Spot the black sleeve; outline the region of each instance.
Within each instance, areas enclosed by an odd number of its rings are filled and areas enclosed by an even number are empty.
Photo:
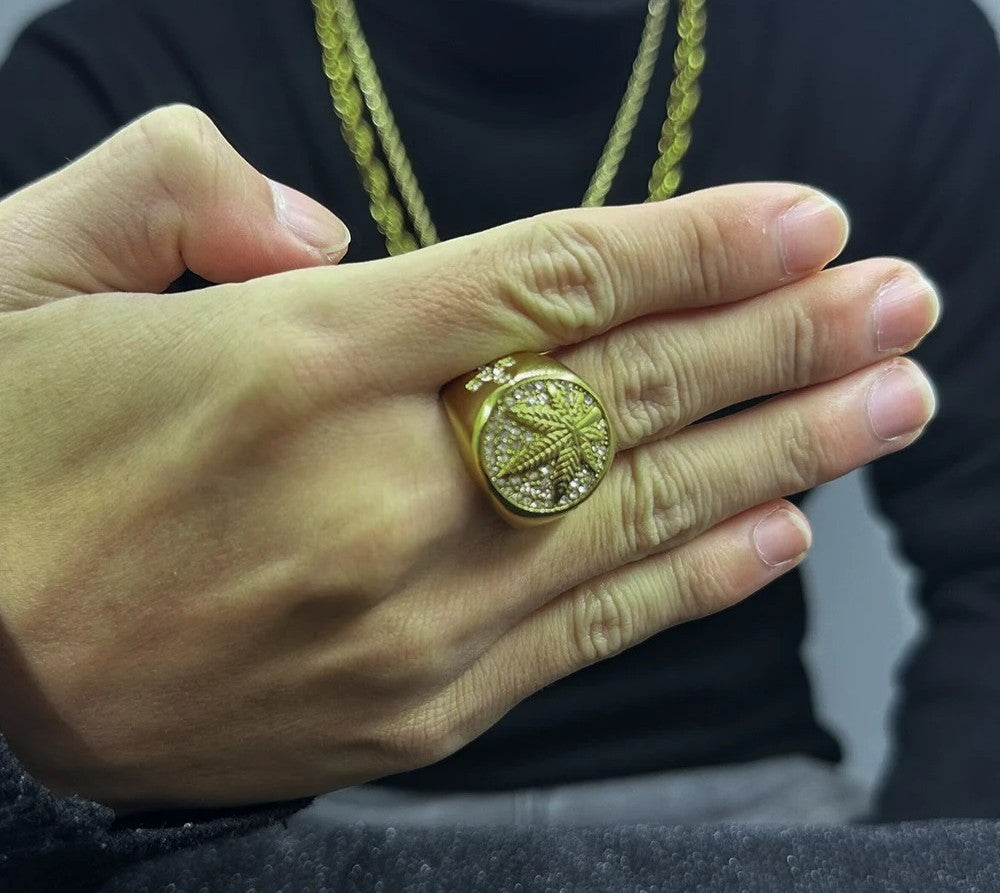
[[[919,75],[924,104],[913,110],[908,143],[900,154],[901,183],[896,224],[898,253],[915,259],[941,287],[944,312],[939,326],[915,354],[937,385],[940,413],[915,446],[875,463],[872,474],[878,503],[893,524],[902,551],[920,573],[919,594],[927,629],[907,664],[895,720],[895,753],[877,801],[876,820],[940,817],[1000,817],[1000,55],[991,28],[971,2],[961,2],[933,10],[943,25]]]
[[[121,819],[108,807],[76,797],[57,797],[30,777],[0,735],[0,890],[5,878],[32,878],[47,884],[60,880],[60,886],[45,889],[69,889],[68,881],[80,871],[93,880],[109,875],[122,866],[156,855],[188,848],[213,840],[237,836],[283,820],[307,804],[306,800],[236,809],[137,814]]]

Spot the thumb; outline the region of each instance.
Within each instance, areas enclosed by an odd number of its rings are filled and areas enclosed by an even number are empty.
[[[344,223],[306,195],[263,177],[230,146],[207,116],[192,107],[170,106],[150,113],[123,129],[77,161],[0,202],[0,310],[23,308],[70,295],[114,291],[161,292],[187,269],[213,282],[241,281],[283,271],[338,262],[346,252],[350,236]]]

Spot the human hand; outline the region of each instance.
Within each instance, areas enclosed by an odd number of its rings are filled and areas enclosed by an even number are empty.
[[[795,565],[809,547],[808,523],[783,498],[911,443],[933,413],[933,394],[915,366],[896,357],[932,327],[938,307],[932,288],[901,260],[872,260],[813,275],[842,247],[847,225],[838,209],[807,188],[779,183],[724,187],[657,204],[551,213],[390,260],[242,279],[321,260],[288,246],[269,258],[268,201],[253,202],[255,175],[190,111],[171,108],[132,126],[84,160],[0,204],[0,295],[20,312],[0,313],[1,504],[0,728],[31,772],[58,792],[73,792],[125,809],[248,803],[313,794],[419,766],[455,751],[532,691],[664,628],[730,606]],[[513,530],[499,520],[465,473],[438,395],[447,380],[515,350],[551,351],[604,397],[621,451],[602,486],[587,503],[545,529]],[[182,263],[229,284],[181,295],[117,294],[161,290]],[[778,391],[784,395],[727,418],[691,425],[719,408]],[[254,261],[224,234],[242,221]],[[876,323],[876,297],[888,282],[901,286],[887,295]],[[184,191],[192,176],[207,188]]]

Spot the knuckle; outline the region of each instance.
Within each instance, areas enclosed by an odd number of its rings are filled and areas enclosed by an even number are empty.
[[[783,496],[807,490],[816,484],[819,480],[822,463],[821,455],[818,449],[818,439],[801,414],[795,411],[790,411],[783,414],[775,428],[778,443],[776,476]]]
[[[322,361],[313,356],[317,348],[292,325],[280,318],[269,318],[261,325],[262,315],[249,311],[238,317],[217,306],[218,318],[198,332],[191,351],[198,361],[190,366],[192,381],[197,381],[204,397],[199,406],[203,421],[194,431],[196,439],[191,444],[199,453],[208,452],[207,463],[230,461],[234,456],[264,462],[277,437],[299,431],[324,408],[329,408],[331,384],[323,381],[318,366]],[[242,284],[216,287],[244,292]]]
[[[416,617],[412,612],[386,611],[379,612],[369,625],[369,645],[363,668],[365,676],[398,696],[407,693],[437,693],[449,685],[461,672],[460,649],[448,639],[448,635],[433,618],[425,616]]]
[[[400,668],[406,675],[412,687],[420,691],[441,689],[454,680],[458,670],[458,662],[455,650],[438,632],[432,630],[427,621],[415,626],[411,623],[401,640],[401,646],[396,655]]]
[[[583,587],[575,591],[572,597],[571,630],[572,642],[580,663],[592,663],[610,658],[626,649],[635,642],[638,625],[636,607],[626,590],[603,585],[592,587]]]
[[[127,136],[125,150],[141,160],[153,174],[160,189],[169,198],[180,203],[195,190],[211,188],[216,179],[214,175],[219,159],[218,149],[222,142],[222,137],[212,120],[203,112],[192,106],[177,104],[159,108],[145,115],[126,131]]]
[[[337,525],[321,525],[306,535],[313,538],[309,555],[303,562],[303,571],[297,579],[304,592],[338,592],[340,604],[362,612],[371,611],[388,600],[412,573],[417,560],[422,551],[408,526],[386,512],[376,511],[370,514],[359,512],[348,513],[362,518],[338,519]],[[411,654],[414,648],[402,649],[405,654]]]
[[[271,325],[259,328],[251,327],[237,335],[238,344],[230,343],[228,354],[232,362],[223,365],[221,373],[225,380],[225,387],[219,391],[226,399],[232,427],[231,432],[239,443],[241,432],[253,440],[269,430],[280,428],[309,413],[318,401],[306,378],[300,373],[303,362],[299,347],[299,339],[288,327]]]
[[[675,622],[679,623],[691,621],[715,613],[731,601],[727,575],[722,567],[712,567],[696,566],[671,554],[663,564],[663,583],[665,590],[672,594],[675,604]]]
[[[783,338],[784,350],[777,352],[783,367],[778,371],[782,382],[787,382],[787,388],[802,388],[814,382],[819,364],[820,351],[817,326],[806,305],[796,302],[786,309],[785,333]]]
[[[583,214],[564,215],[557,212],[534,217],[519,226],[507,250],[513,257],[513,263],[505,265],[513,272],[501,282],[501,293],[517,315],[527,319],[545,334],[562,342],[574,340],[583,332],[592,333],[606,329],[613,319],[618,282],[610,257],[615,256],[609,249],[609,235]]]
[[[697,402],[697,394],[692,391],[697,378],[690,373],[684,351],[672,350],[669,340],[663,343],[635,332],[624,335],[625,344],[618,343],[619,339],[610,339],[599,358],[600,368],[614,369],[612,409],[617,412],[622,433],[629,443],[639,443],[653,435],[677,430],[684,422],[684,406],[679,395],[685,394],[687,402]]]
[[[346,383],[350,376],[350,357],[342,350],[343,340],[334,335],[329,337],[297,316],[294,308],[283,304],[261,304],[257,293],[242,284],[218,287],[233,289],[232,296],[223,309],[221,300],[214,301],[220,309],[218,324],[211,333],[225,358],[217,365],[228,392],[236,395],[241,405],[253,409],[267,420],[284,421],[310,414],[348,392]]]
[[[175,104],[158,108],[141,117],[136,123],[135,133],[155,157],[169,159],[175,156],[178,161],[188,161],[199,158],[206,147],[214,144],[219,138],[219,132],[210,118],[202,111],[192,106],[180,104]]]
[[[624,533],[626,550],[631,555],[643,556],[661,550],[694,524],[691,502],[683,498],[682,490],[677,477],[647,457],[636,457],[626,454],[629,473],[624,475],[623,513],[621,529]]]
[[[678,248],[677,256],[687,260],[681,266],[681,274],[685,277],[684,290],[712,297],[723,294],[725,283],[731,274],[728,254],[725,250],[726,240],[719,221],[709,212],[694,206],[677,229]]]

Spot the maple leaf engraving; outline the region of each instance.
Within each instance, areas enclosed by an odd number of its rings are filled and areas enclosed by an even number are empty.
[[[506,411],[520,425],[538,435],[525,443],[499,470],[498,477],[507,477],[523,473],[552,464],[551,478],[556,502],[560,502],[569,490],[573,481],[586,466],[596,475],[604,467],[604,458],[599,447],[608,443],[607,428],[600,408],[592,402],[588,404],[585,393],[579,388],[560,387],[549,381],[547,388],[549,404],[518,403],[508,407]]]

